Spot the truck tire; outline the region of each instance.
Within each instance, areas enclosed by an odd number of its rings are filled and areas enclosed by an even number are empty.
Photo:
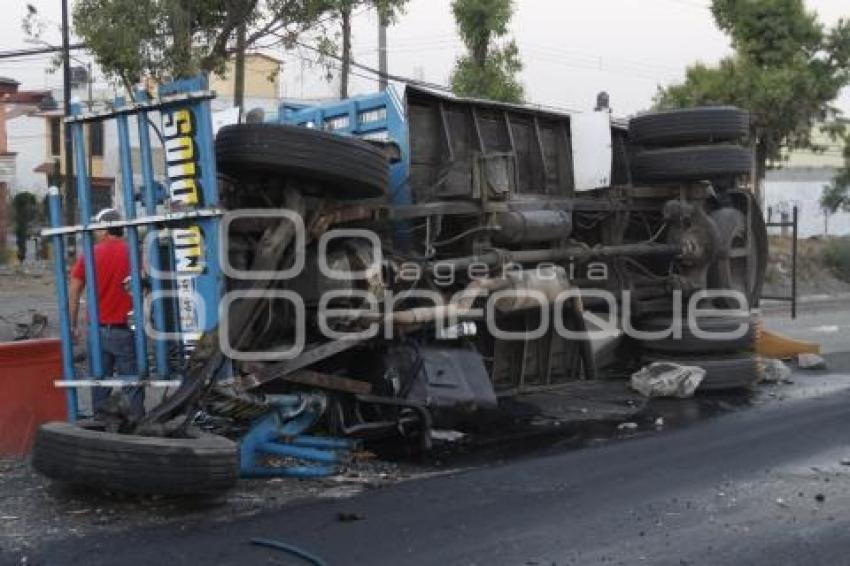
[[[722,179],[744,175],[750,172],[752,164],[752,153],[750,149],[731,144],[720,144],[716,145],[694,146],[646,150],[636,152],[632,158],[632,169],[633,179],[637,182],[681,182]]]
[[[736,141],[749,135],[750,121],[749,113],[736,107],[728,106],[713,106],[711,107],[683,108],[644,114],[632,118],[629,123],[629,137],[632,142],[639,145],[652,145],[669,146],[694,143],[708,143],[722,141]]]
[[[711,265],[708,272],[708,286],[713,289],[728,289],[742,292],[747,298],[749,309],[758,306],[765,275],[768,251],[767,233],[763,216],[757,203],[750,201],[751,220],[748,226],[746,214],[735,207],[725,207],[712,212],[711,217],[716,225],[721,238],[720,250],[731,251],[731,254],[722,254]],[[728,299],[718,299],[719,306],[734,308],[738,306]]]
[[[388,193],[389,173],[387,158],[381,150],[362,140],[305,127],[277,124],[257,123],[226,126],[220,130],[216,138],[216,157],[219,170],[233,177],[254,177],[272,174],[320,182],[324,195],[340,199],[352,199],[382,197]]]
[[[674,338],[672,335],[658,340],[642,340],[638,342],[644,350],[655,353],[665,353],[675,355],[700,354],[713,354],[734,353],[744,351],[751,351],[755,346],[759,328],[758,322],[751,317],[743,318],[728,316],[702,317],[698,319],[698,325],[701,330],[714,333],[733,332],[738,329],[741,324],[747,324],[746,332],[738,338],[708,339],[697,337],[687,323],[683,321],[681,338]],[[658,331],[671,328],[672,318],[668,316],[657,316],[636,323],[636,329],[647,331]]]
[[[118,434],[86,429],[66,422],[52,422],[40,426],[37,432],[32,453],[32,465],[35,470],[52,479],[102,490],[129,493],[175,495],[216,493],[234,486],[239,476],[239,457],[237,444],[223,437],[202,433],[195,438],[165,438]]]
[[[761,208],[752,193],[745,193],[746,197],[750,202],[751,210],[751,223],[750,227],[753,240],[754,260],[756,264],[755,273],[755,279],[752,284],[751,289],[750,307],[754,308],[759,306],[767,270],[769,251],[769,243],[767,229],[765,219]]]
[[[752,353],[700,356],[673,356],[653,353],[644,356],[643,360],[645,364],[663,361],[683,365],[699,366],[707,372],[697,390],[699,392],[708,392],[749,389],[764,378],[764,365],[760,357]]]

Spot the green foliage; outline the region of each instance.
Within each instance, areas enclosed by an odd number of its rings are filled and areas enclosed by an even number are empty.
[[[524,95],[524,90],[516,75],[522,70],[522,65],[517,48],[514,42],[510,42],[503,48],[489,51],[484,65],[479,65],[471,55],[464,56],[458,59],[455,70],[452,76],[452,89],[455,94],[462,96],[478,97],[507,102],[522,102]]]
[[[374,5],[380,18],[388,25],[396,23],[398,19],[404,12],[405,5],[410,1],[408,0],[361,0],[361,3]],[[353,1],[351,0],[341,0],[344,1]]]
[[[823,40],[823,28],[817,21],[816,14],[806,11],[802,1],[796,0],[715,0],[712,4],[711,11],[719,28],[730,35],[735,49],[738,53],[759,66],[782,66],[788,61],[797,57],[802,53],[811,57],[820,50]]]
[[[850,241],[845,238],[833,240],[827,243],[823,250],[822,262],[834,272],[836,276],[845,281],[850,282]]]
[[[823,187],[819,203],[824,214],[825,228],[825,233],[828,233],[829,218],[839,210],[850,212],[850,134],[843,123],[833,127],[833,131],[829,132],[834,141],[840,141],[844,143],[843,153],[845,164],[843,168],[838,171],[830,184]]]
[[[513,11],[513,0],[453,0],[452,8],[460,36],[469,52],[458,59],[451,77],[452,90],[457,95],[491,99],[508,102],[522,102],[524,95],[524,89],[517,76],[522,69],[522,64],[516,43],[512,40],[500,45],[495,44],[495,39],[504,37],[508,32],[508,27]]]
[[[36,197],[32,193],[26,192],[20,192],[13,197],[12,202],[12,218],[19,260],[23,260],[26,253],[26,244],[27,240],[31,235],[36,223],[40,217],[40,213],[38,203]]]
[[[836,177],[830,184],[823,187],[819,203],[822,209],[828,216],[834,214],[840,210],[846,211],[850,211],[850,184],[841,183]]]
[[[22,21],[22,29],[26,37],[39,38],[46,28],[46,23],[40,18],[37,8],[31,3],[26,3],[26,13]]]
[[[767,162],[779,162],[782,158],[783,150],[796,148],[823,149],[812,141],[811,134],[813,126],[836,116],[837,110],[831,105],[844,85],[850,83],[850,21],[841,20],[828,31],[817,20],[816,15],[805,10],[802,0],[713,0],[712,9],[717,25],[731,37],[735,55],[722,59],[716,67],[698,63],[688,68],[684,83],[659,89],[655,99],[656,108],[667,108],[719,104],[731,104],[750,110],[758,137],[758,158],[762,175]]]
[[[453,13],[457,24],[460,37],[469,49],[477,65],[484,65],[492,37],[501,37],[507,34],[509,22],[512,16],[513,8],[513,0],[455,0],[452,4]]]
[[[844,158],[844,167],[840,169],[835,178],[833,183],[844,187],[845,191],[850,190],[850,132],[845,131],[844,135],[838,138],[842,139],[844,144],[843,154]]]
[[[77,0],[73,9],[74,29],[94,55],[102,71],[108,76],[118,78],[128,87],[144,77],[160,80],[192,76],[199,72],[222,71],[238,27],[244,23],[248,29],[246,48],[252,48],[262,39],[273,35],[276,42],[291,41],[302,31],[314,23],[327,6],[326,0]]]
[[[165,37],[157,37],[161,23],[154,18],[155,2],[148,0],[83,0],[75,5],[73,15],[75,32],[85,41],[96,58],[99,66],[105,74],[117,76],[127,85],[135,84],[145,75],[159,77],[168,70],[169,63],[163,59],[166,48]],[[122,22],[121,27],[106,22]]]

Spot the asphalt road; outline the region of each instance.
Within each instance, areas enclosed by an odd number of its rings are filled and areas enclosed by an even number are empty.
[[[578,450],[552,445],[543,452],[461,472],[402,484],[338,501],[307,501],[285,509],[229,523],[215,521],[165,526],[118,535],[70,539],[43,546],[28,564],[233,564],[306,564],[281,551],[250,546],[252,537],[276,539],[312,552],[330,565],[563,565],[567,564],[760,565],[850,565],[850,467],[839,462],[850,457],[850,390],[845,387],[829,388],[829,394],[814,398],[794,398],[735,411],[682,428]],[[356,514],[357,520],[339,521],[339,513]]]

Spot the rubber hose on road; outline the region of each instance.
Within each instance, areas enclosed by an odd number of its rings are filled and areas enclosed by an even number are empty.
[[[251,544],[272,548],[283,551],[303,559],[309,562],[315,566],[328,566],[323,560],[316,556],[293,545],[273,540],[259,538],[255,538],[251,540]]]

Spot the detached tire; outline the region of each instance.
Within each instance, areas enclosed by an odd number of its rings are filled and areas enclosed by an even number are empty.
[[[324,195],[340,199],[372,198],[384,196],[388,193],[389,175],[387,158],[381,150],[362,140],[306,127],[264,123],[232,125],[222,128],[216,138],[216,158],[219,169],[228,175],[238,178],[245,176],[253,178],[265,176],[269,174],[320,182]]]
[[[759,325],[752,317],[740,318],[729,316],[722,317],[704,317],[697,320],[700,331],[715,333],[732,333],[737,331],[742,324],[746,324],[746,330],[742,336],[734,338],[708,339],[696,336],[684,319],[682,325],[681,338],[675,338],[671,335],[657,340],[641,340],[640,344],[644,350],[654,353],[666,353],[674,355],[701,354],[717,354],[734,353],[744,351],[751,351],[755,346]],[[659,316],[641,321],[636,324],[636,328],[643,331],[654,332],[670,329],[673,323],[672,317],[666,316]]]
[[[32,452],[32,465],[39,472],[52,479],[103,490],[129,493],[175,495],[216,493],[234,486],[239,476],[239,458],[237,444],[223,437],[204,433],[195,438],[159,438],[110,433],[85,429],[65,422],[50,422],[39,427]]]
[[[682,365],[698,366],[706,371],[705,377],[697,389],[698,392],[710,392],[749,389],[764,378],[764,364],[760,357],[754,354],[743,353],[737,354],[706,356],[674,356],[659,354],[649,354],[644,356],[644,363],[664,361]]]
[[[629,137],[632,142],[639,145],[671,145],[695,143],[708,143],[722,141],[736,141],[749,135],[750,119],[748,112],[732,106],[714,106],[710,107],[684,108],[644,114],[631,119],[629,123]]]
[[[711,145],[645,150],[637,152],[632,158],[632,175],[636,182],[678,182],[723,179],[749,174],[752,164],[752,153],[750,149],[731,144]]]

